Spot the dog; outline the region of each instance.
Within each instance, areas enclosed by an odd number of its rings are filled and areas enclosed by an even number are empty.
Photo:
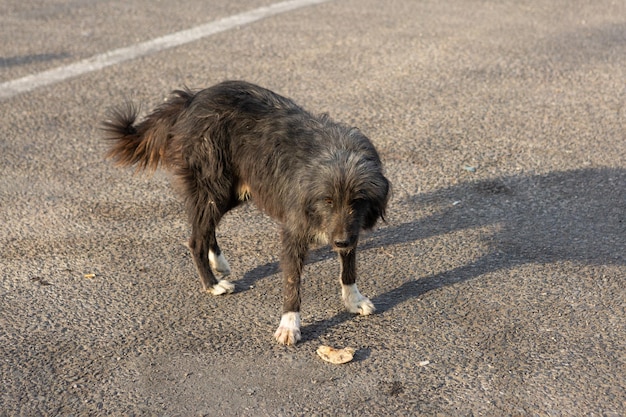
[[[214,295],[233,293],[235,285],[224,279],[217,279],[215,274],[228,275],[231,270],[216,240],[216,228],[224,214],[248,200],[253,201],[258,208],[280,223],[282,244],[283,302],[280,324],[274,335],[279,344],[294,345],[300,340],[301,275],[309,247],[316,242],[329,243],[340,259],[341,271],[342,299],[348,311],[366,316],[376,311],[373,303],[359,292],[356,283],[356,252],[360,231],[372,229],[379,219],[384,220],[391,184],[384,175],[380,157],[370,140],[357,129],[334,121],[326,114],[312,115],[291,100],[262,87],[243,81],[226,81],[196,92],[186,88],[173,91],[168,99],[138,123],[138,109],[131,103],[110,109],[108,118],[101,126],[109,146],[107,156],[122,166],[136,166],[138,170],[155,171],[160,165],[173,173],[175,186],[183,197],[191,228],[189,247],[204,290]]]

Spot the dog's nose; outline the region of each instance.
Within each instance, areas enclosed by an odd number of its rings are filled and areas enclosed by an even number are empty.
[[[347,240],[336,239],[334,242],[335,247],[340,248],[346,248],[349,246],[350,242]]]

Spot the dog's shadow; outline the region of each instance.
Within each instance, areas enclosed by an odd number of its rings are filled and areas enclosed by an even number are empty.
[[[409,207],[424,204],[437,206],[437,214],[411,222],[390,225],[377,229],[359,247],[360,251],[412,242],[465,229],[494,225],[498,225],[497,230],[489,239],[490,251],[472,263],[434,275],[418,277],[372,299],[379,312],[385,312],[402,303],[435,289],[476,278],[487,273],[529,263],[545,264],[560,261],[573,261],[583,264],[612,265],[626,265],[626,170],[606,168],[602,169],[583,169],[528,176],[515,176],[468,182],[427,194],[419,194],[395,203]],[[331,328],[352,318],[351,313],[341,312],[333,317],[310,324],[303,328],[304,340],[317,338]],[[260,266],[246,273],[241,281],[247,286],[260,279],[279,272],[279,264],[275,262]],[[326,248],[312,250],[307,263],[313,263],[336,256]]]

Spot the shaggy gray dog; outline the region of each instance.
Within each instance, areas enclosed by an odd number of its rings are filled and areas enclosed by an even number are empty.
[[[242,81],[227,81],[195,93],[189,90],[174,91],[169,99],[140,121],[136,122],[138,110],[131,104],[113,109],[102,127],[110,144],[109,156],[123,166],[136,165],[138,169],[154,170],[161,164],[175,174],[177,187],[184,198],[192,230],[189,246],[204,289],[213,294],[231,293],[235,288],[231,282],[216,278],[215,273],[230,274],[230,268],[218,245],[215,232],[221,217],[250,198],[261,210],[281,223],[282,252],[281,267],[284,275],[283,314],[274,338],[280,343],[293,346],[300,338],[300,279],[309,245],[317,241],[328,242],[338,254],[341,264],[342,299],[349,312],[367,315],[376,310],[370,300],[359,293],[356,284],[356,249],[360,231],[372,228],[379,218],[384,219],[390,185],[383,174],[380,158],[372,143],[357,129],[333,121],[326,115],[312,115],[288,99],[261,87]]]

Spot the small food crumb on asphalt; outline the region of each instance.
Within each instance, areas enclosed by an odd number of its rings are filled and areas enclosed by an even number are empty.
[[[329,346],[321,345],[316,351],[319,356],[325,361],[335,364],[341,364],[349,362],[353,359],[356,349],[348,347],[341,349],[336,349]]]

